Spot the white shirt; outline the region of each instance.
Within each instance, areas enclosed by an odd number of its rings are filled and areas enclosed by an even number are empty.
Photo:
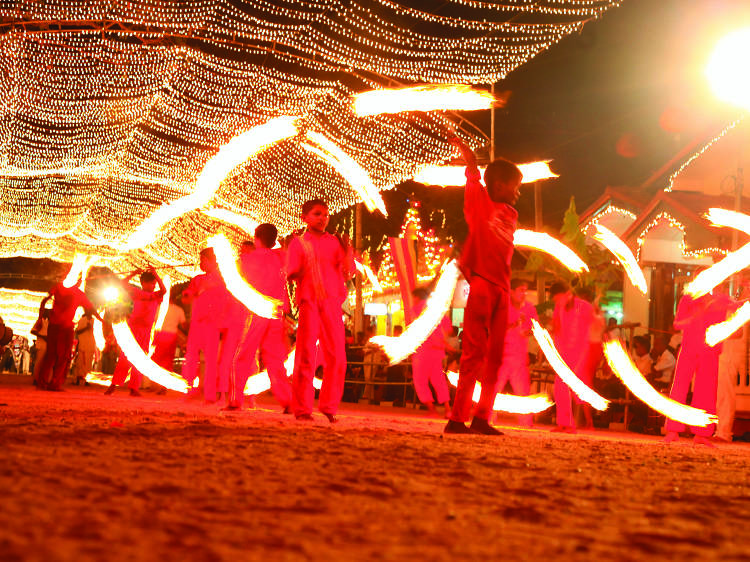
[[[659,380],[666,383],[671,382],[673,375],[676,361],[674,356],[667,348],[656,361],[653,366],[654,370],[660,373]]]

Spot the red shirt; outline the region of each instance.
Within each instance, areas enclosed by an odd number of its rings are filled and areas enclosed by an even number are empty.
[[[128,319],[129,326],[136,325],[149,328],[150,329],[153,325],[159,305],[164,294],[159,291],[146,291],[135,286],[128,284],[126,288],[133,302],[133,309]]]
[[[258,247],[254,251],[240,255],[240,269],[245,280],[259,292],[284,303],[285,310],[288,310],[288,294],[286,288],[286,279],[284,271],[284,257],[280,251]]]
[[[74,323],[74,316],[79,306],[88,309],[94,309],[94,307],[85,295],[77,286],[67,288],[61,283],[54,286],[49,294],[54,298],[53,305],[49,319],[49,325],[58,325],[73,329]]]
[[[347,254],[338,239],[329,233],[324,233],[320,235],[306,232],[301,236],[294,238],[289,245],[287,260],[287,275],[297,283],[297,301],[322,301],[328,299],[334,299],[339,303],[343,303],[347,296],[346,282],[355,273],[353,254]]]
[[[460,266],[465,277],[470,282],[473,275],[479,276],[494,284],[509,290],[511,261],[514,249],[513,241],[518,215],[516,209],[505,203],[498,203],[491,200],[487,191],[480,181],[479,171],[474,168],[466,168],[467,182],[464,195],[464,213],[469,229],[469,234],[463,248],[460,262]]]

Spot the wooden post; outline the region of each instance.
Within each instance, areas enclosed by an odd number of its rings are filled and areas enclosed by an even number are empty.
[[[542,187],[541,181],[536,181],[534,184],[534,200],[535,222],[535,228],[537,231],[541,231],[543,227],[542,193],[541,187]],[[537,304],[542,304],[546,301],[545,288],[545,280],[543,272],[539,271],[537,274]]]

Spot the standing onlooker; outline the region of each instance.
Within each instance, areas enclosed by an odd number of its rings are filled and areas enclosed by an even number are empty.
[[[91,313],[87,310],[81,318],[78,323],[75,330],[77,342],[77,348],[73,371],[75,378],[74,384],[79,385],[83,382],[88,385],[85,379],[86,375],[91,371],[94,362],[96,351],[96,346],[93,329],[94,323]]]
[[[305,232],[291,241],[288,251],[287,272],[288,279],[295,282],[299,316],[295,362],[292,386],[293,390],[292,407],[297,420],[312,420],[314,393],[312,382],[316,365],[316,342],[319,338],[325,360],[324,374],[319,401],[319,409],[332,423],[336,421],[335,415],[342,397],[346,370],[346,360],[344,328],[341,307],[348,293],[346,283],[355,273],[353,251],[347,240],[342,240],[325,231],[329,220],[328,204],[318,198],[304,203],[302,207],[302,219],[306,224]]]
[[[39,386],[39,375],[41,367],[47,347],[47,334],[50,310],[42,307],[40,310],[38,318],[31,331],[32,335],[36,336],[35,345],[34,343],[35,351],[33,373],[33,384]]]

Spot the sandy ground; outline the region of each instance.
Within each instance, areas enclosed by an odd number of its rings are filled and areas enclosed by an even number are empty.
[[[543,428],[526,431],[508,428],[505,437],[441,436],[442,422],[415,410],[344,405],[340,422],[332,426],[323,419],[304,424],[282,415],[270,400],[261,401],[259,409],[229,416],[178,396],[131,398],[124,392],[105,398],[101,388],[67,387],[67,393],[36,392],[25,377],[0,377],[0,560],[479,560],[639,560],[643,559],[750,560],[750,445],[724,445],[714,450],[693,447],[688,440],[667,447],[654,438],[605,432],[558,435]]]

